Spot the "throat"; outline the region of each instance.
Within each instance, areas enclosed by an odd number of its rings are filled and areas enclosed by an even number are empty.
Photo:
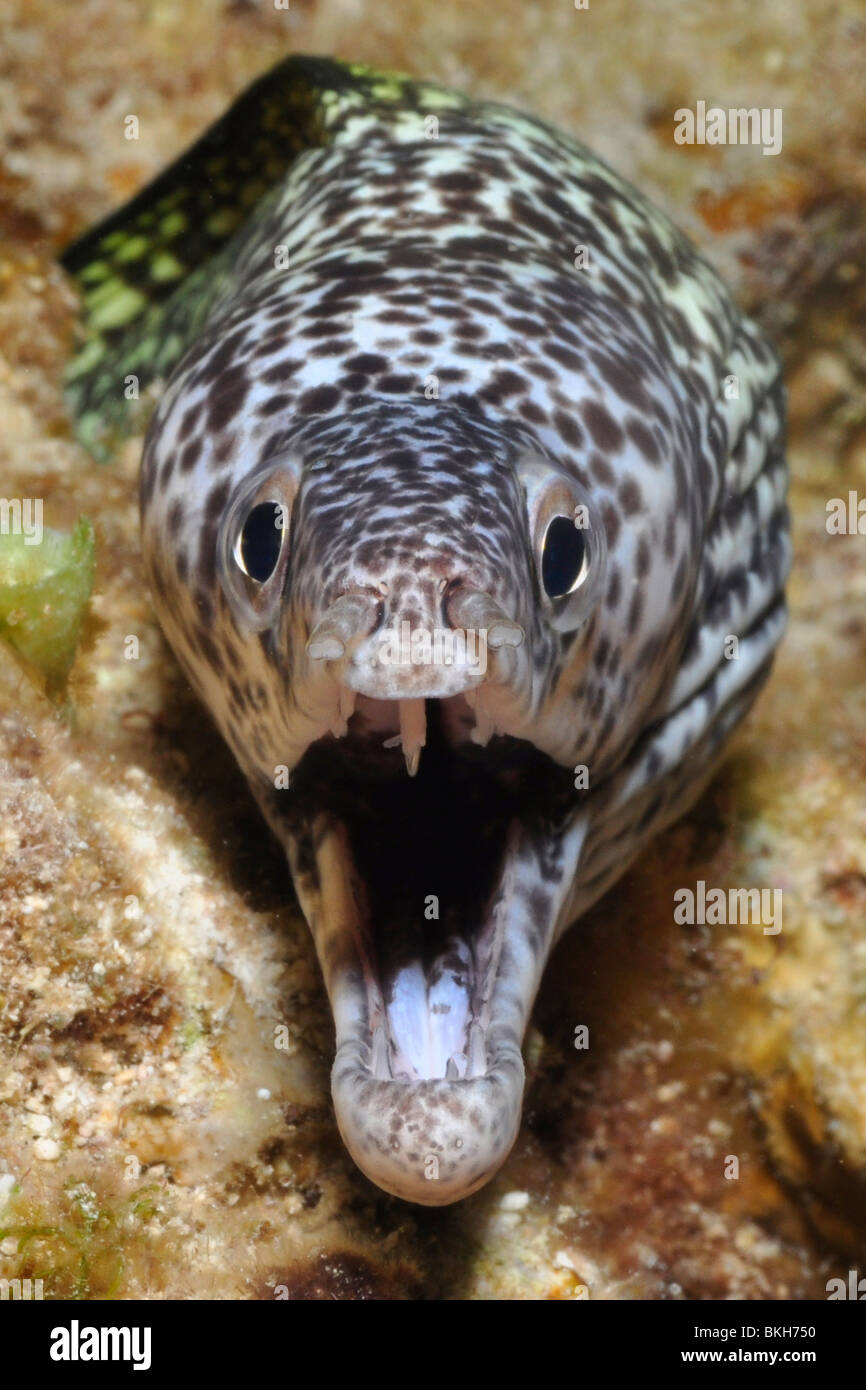
[[[366,891],[365,932],[371,959],[373,992],[381,999],[378,1029],[373,1036],[374,1073],[399,1079],[459,1078],[484,1072],[485,1005],[490,993],[500,942],[492,904],[513,809],[492,784],[479,788],[476,778],[470,782],[429,759],[426,776],[377,789],[374,829],[369,817],[346,823],[356,869]]]

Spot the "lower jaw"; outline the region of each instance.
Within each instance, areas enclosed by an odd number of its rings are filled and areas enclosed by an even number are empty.
[[[332,1092],[338,1126],[347,1149],[361,1170],[382,1189],[402,1199],[422,1205],[445,1205],[471,1195],[490,1180],[509,1154],[520,1128],[524,1071],[519,1045],[509,1044],[489,1057],[485,1075],[472,1080],[453,1081],[431,1080],[408,1083],[376,1080],[370,1074],[364,1044],[347,1039],[339,1046],[332,1072]]]
[[[532,804],[539,785],[552,775],[551,790],[560,786],[558,770],[533,768],[492,778],[476,767],[462,778],[428,759],[428,776],[386,782],[316,798],[321,807],[307,822],[307,848],[291,854],[296,887],[312,929],[337,1028],[332,1087],[337,1122],[348,1151],[368,1177],[388,1192],[423,1205],[443,1205],[469,1195],[487,1182],[506,1159],[519,1130],[523,1088],[522,1038],[545,960],[560,920],[564,888],[576,863],[573,851],[563,855],[562,871],[539,886],[539,865],[548,858],[541,820]]]
[[[336,1028],[336,1053],[331,1080],[336,1119],[345,1144],[358,1166],[380,1187],[403,1199],[426,1205],[443,1205],[469,1195],[487,1182],[506,1159],[519,1130],[524,1078],[521,1041],[538,978],[507,958],[507,891],[499,882],[478,926],[444,941],[408,944],[390,939],[395,923],[384,931],[374,928],[367,894],[359,885],[344,825],[319,822],[316,830],[324,909],[313,932],[324,970]],[[461,1014],[454,1027],[448,1013],[434,1011],[432,1000],[447,975],[448,1009]]]

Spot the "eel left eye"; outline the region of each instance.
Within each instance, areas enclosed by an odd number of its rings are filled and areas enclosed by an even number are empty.
[[[235,560],[245,575],[258,584],[264,584],[273,574],[277,567],[286,535],[287,509],[280,502],[266,501],[253,507],[247,516],[239,532],[235,547]]]
[[[588,566],[588,549],[583,530],[577,526],[573,517],[558,515],[550,519],[544,535],[541,558],[541,577],[545,592],[550,599],[558,599],[574,593],[586,577]]]

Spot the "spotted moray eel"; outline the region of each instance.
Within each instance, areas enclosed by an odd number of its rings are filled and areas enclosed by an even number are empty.
[[[558,936],[614,882],[649,839],[693,804],[766,677],[783,628],[789,559],[783,389],[777,357],[710,268],[664,215],[580,144],[530,116],[430,84],[329,60],[291,57],[254,84],[201,140],[130,203],[70,247],[62,260],[83,293],[83,337],[67,385],[85,443],[105,451],[124,426],[127,395],[157,400],[145,437],[140,486],[143,557],[160,622],[187,676],[233,751],[272,830],[284,846],[330,996],[337,1039],[332,1088],[338,1126],[355,1162],[379,1186],[414,1203],[446,1204],[478,1190],[504,1162],[519,1129],[524,1078],[521,1043],[544,965]],[[395,656],[395,632],[422,643]]]

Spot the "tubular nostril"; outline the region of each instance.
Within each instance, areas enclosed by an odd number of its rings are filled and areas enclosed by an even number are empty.
[[[443,600],[443,608],[448,622],[455,629],[485,633],[488,646],[494,649],[505,646],[519,646],[524,640],[524,629],[507,615],[490,594],[483,591],[457,587]]]
[[[384,615],[384,603],[381,597],[362,591],[346,592],[330,606],[310,635],[306,645],[307,652],[313,660],[338,660],[381,626]]]

